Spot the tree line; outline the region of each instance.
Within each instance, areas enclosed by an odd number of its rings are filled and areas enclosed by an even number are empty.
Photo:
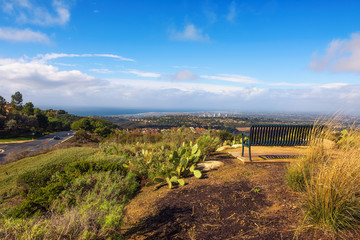
[[[63,110],[55,110],[51,109],[43,110],[34,106],[32,102],[23,103],[23,95],[18,91],[11,96],[11,101],[8,103],[4,97],[0,96],[0,138],[14,137],[33,134],[33,135],[42,134],[49,132],[70,130],[71,124],[75,121],[80,119],[80,117],[70,114]]]

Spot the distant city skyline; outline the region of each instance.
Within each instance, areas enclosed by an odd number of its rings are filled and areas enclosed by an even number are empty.
[[[19,91],[23,94],[24,102],[32,102],[37,106],[69,108],[80,107],[137,109],[212,110],[288,112],[360,112],[360,52],[359,1],[238,1],[234,0],[174,1],[128,1],[84,1],[62,0],[41,1],[29,0],[0,0],[0,95],[10,102],[12,93]]]

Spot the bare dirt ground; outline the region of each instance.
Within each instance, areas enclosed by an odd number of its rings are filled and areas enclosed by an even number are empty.
[[[243,164],[237,159],[227,153],[214,153],[208,160],[222,161],[225,165],[217,170],[213,170],[205,173],[202,179],[190,178],[186,179],[187,185],[170,190],[167,186],[155,190],[153,186],[143,188],[140,192],[126,208],[127,212],[126,224],[124,231],[126,239],[194,239],[198,240],[205,239],[297,239],[331,239],[338,238],[333,235],[306,225],[303,220],[304,214],[301,208],[301,195],[289,189],[285,182],[285,175],[286,163]]]

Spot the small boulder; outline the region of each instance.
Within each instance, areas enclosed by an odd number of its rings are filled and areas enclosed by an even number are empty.
[[[225,164],[224,163],[220,161],[207,161],[199,163],[198,162],[197,166],[200,170],[207,171],[220,168],[221,167]]]
[[[235,144],[230,147],[234,148],[238,148],[242,147],[242,144]]]

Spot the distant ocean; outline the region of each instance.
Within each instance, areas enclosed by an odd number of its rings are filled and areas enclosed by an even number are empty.
[[[134,114],[144,113],[157,112],[195,112],[202,111],[204,110],[176,109],[135,109],[113,108],[91,107],[57,107],[53,109],[62,109],[66,111],[71,114],[74,114],[80,116],[106,116],[115,115]]]

